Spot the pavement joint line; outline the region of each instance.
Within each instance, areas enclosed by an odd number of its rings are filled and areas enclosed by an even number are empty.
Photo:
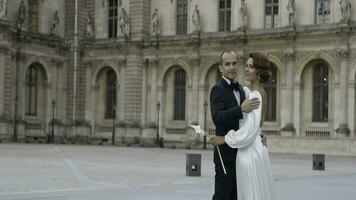
[[[316,174],[312,175],[298,176],[287,176],[279,177],[275,176],[274,179],[276,181],[293,180],[303,179],[308,178],[314,178],[315,181],[315,178],[320,179],[325,179],[330,178],[343,176],[345,177],[356,176],[356,172],[354,173],[350,173],[332,174]]]
[[[90,182],[91,181],[88,175],[83,172],[79,166],[75,164],[75,162],[65,156],[57,146],[54,146],[54,149],[57,154],[59,154],[66,167],[73,173],[78,180],[86,182]]]
[[[34,197],[26,198],[28,197],[22,198],[15,198],[3,199],[6,200],[68,200],[69,197],[67,196],[59,196],[57,197],[53,196],[49,196],[45,197]]]
[[[106,187],[94,187],[92,188],[82,188],[66,189],[48,190],[43,190],[27,192],[20,192],[12,193],[0,194],[0,197],[4,196],[19,195],[36,194],[42,194],[56,192],[68,192],[85,191],[102,190],[104,190],[108,188]]]

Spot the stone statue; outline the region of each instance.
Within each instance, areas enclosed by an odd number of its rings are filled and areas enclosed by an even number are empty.
[[[193,12],[192,19],[193,23],[195,27],[194,33],[200,33],[201,31],[201,24],[200,13],[198,7],[198,5],[195,5],[195,8]]]
[[[152,15],[152,34],[156,36],[159,36],[159,20],[158,9],[156,8],[154,13]]]
[[[94,38],[94,31],[92,17],[89,11],[88,14],[86,18],[86,29],[85,34],[86,38],[90,39]]]
[[[54,36],[57,36],[58,34],[58,28],[59,22],[58,11],[56,10],[53,16],[53,18],[51,24],[50,34]]]
[[[247,28],[248,19],[247,18],[247,5],[245,1],[246,0],[241,0],[241,6],[239,11],[240,19],[240,28],[245,29]]]
[[[287,7],[288,15],[289,19],[288,17],[288,23],[290,26],[294,26],[295,24],[295,0],[289,0],[288,3]]]
[[[20,30],[25,30],[26,13],[26,8],[23,0],[22,0],[20,4],[18,12],[17,27]]]
[[[340,7],[342,18],[343,21],[347,21],[347,23],[350,19],[351,15],[351,4],[350,0],[341,0],[339,1]]]
[[[7,15],[7,0],[2,0],[2,1],[0,0],[0,19],[4,19]]]
[[[128,32],[129,25],[128,21],[128,17],[127,13],[124,8],[121,8],[121,10],[118,20],[119,18],[119,23],[120,31],[123,35],[127,36],[129,31]]]

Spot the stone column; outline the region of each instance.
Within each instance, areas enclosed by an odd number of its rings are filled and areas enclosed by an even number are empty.
[[[90,85],[91,102],[90,106],[91,105],[91,125],[92,132],[91,136],[97,135],[96,134],[96,126],[99,125],[100,125],[100,121],[99,117],[97,113],[99,113],[98,107],[97,105],[98,101],[97,98],[99,94],[99,84],[95,83],[94,85]]]
[[[58,61],[57,70],[57,79],[58,77],[57,84],[57,96],[56,98],[58,99],[57,104],[57,111],[56,116],[63,122],[64,122],[65,116],[65,100],[64,81],[64,61],[60,60],[62,61]]]
[[[302,136],[302,132],[301,134],[302,129],[300,128],[301,124],[300,120],[301,112],[300,114],[301,110],[300,100],[301,92],[301,86],[300,79],[298,82],[294,82],[294,87],[293,91],[294,95],[294,99],[296,99],[297,100],[293,102],[293,109],[294,113],[293,114],[293,119],[294,125],[296,129],[295,136]]]
[[[49,89],[51,95],[48,95],[48,107],[47,105],[48,114],[47,116],[49,125],[51,126],[52,120],[53,109],[52,108],[52,100],[55,100],[55,109],[54,113],[55,125],[55,135],[59,136],[63,136],[62,135],[60,128],[61,122],[63,122],[64,118],[63,111],[64,113],[64,108],[63,103],[65,98],[63,98],[63,79],[61,71],[63,65],[63,61],[57,58],[50,58],[49,61],[52,67],[50,70],[51,70],[51,75],[52,79],[51,86]]]
[[[157,101],[160,101],[160,107],[159,114],[160,116],[159,121],[159,125],[157,128],[160,135],[158,136],[162,137],[164,133],[163,132],[166,127],[166,102],[164,98],[164,94],[166,91],[166,87],[158,84],[157,87]],[[157,115],[157,109],[156,111],[156,117]],[[164,85],[163,81],[162,82]],[[158,79],[157,81],[159,81]]]
[[[117,120],[119,124],[124,123],[125,113],[124,114],[125,104],[125,71],[127,63],[127,62],[126,58],[121,58],[118,60],[119,66],[119,71],[118,84],[119,86],[117,94],[117,104],[119,109],[117,113]]]
[[[293,84],[294,76],[293,78],[294,71],[294,67],[295,55],[293,51],[287,51],[289,52],[285,52],[286,68],[286,82],[285,87],[282,88],[281,105],[281,122],[282,126],[281,133],[282,136],[290,136],[295,135],[295,129],[293,123],[293,117],[294,113],[293,106],[294,105]]]
[[[148,107],[149,105],[149,108],[147,109],[150,113],[149,120],[149,125],[153,126],[156,125],[157,121],[157,101],[159,100],[157,94],[157,81],[158,76],[157,72],[159,65],[159,60],[156,58],[146,58],[144,61],[148,68],[150,72],[149,77],[150,75],[150,81],[149,86],[150,90],[149,103],[147,106]]]
[[[246,81],[244,77],[245,77],[245,71],[246,57],[245,57],[243,52],[239,52],[241,53],[237,53],[238,67],[238,73],[236,79],[237,77],[237,81],[239,81],[243,86],[247,86],[247,82],[248,84],[250,83]]]
[[[141,88],[142,86],[141,95],[141,115],[141,119],[140,119],[142,127],[147,127],[148,123],[149,116],[148,111],[149,113],[148,104],[149,106],[148,98],[149,100],[148,94],[149,86],[150,88],[148,81],[149,80],[148,75],[148,66],[145,61],[142,64],[142,79]]]
[[[348,123],[350,126],[350,136],[351,138],[355,138],[356,129],[355,116],[356,118],[355,107],[356,99],[355,88],[356,80],[354,80],[349,82],[348,87]],[[354,78],[354,73],[353,76]]]
[[[188,123],[190,124],[194,122],[195,123],[199,123],[199,114],[197,114],[202,106],[203,103],[199,101],[199,94],[198,90],[199,80],[199,71],[198,69],[200,65],[200,56],[196,55],[193,55],[190,59],[191,65],[193,70],[192,71],[192,85],[191,90],[188,90],[187,93],[190,98],[187,102],[188,113]]]
[[[132,39],[135,40],[139,40],[145,35],[149,35],[150,31],[151,21],[151,0],[130,0],[129,3],[129,13],[128,13],[130,21],[130,34]]]
[[[4,107],[5,93],[4,95],[5,87],[5,75],[6,57],[8,56],[6,56],[8,49],[3,47],[0,47],[0,118],[2,118],[4,113]]]
[[[144,128],[141,135],[141,145],[146,146],[152,146],[155,144],[157,131],[157,106],[156,108],[157,102],[157,79],[158,73],[157,75],[157,70],[159,66],[159,60],[156,55],[152,57],[147,57],[143,59],[144,70],[143,81],[143,88],[142,95],[144,99],[142,101],[142,108],[144,114],[141,116],[144,122]]]
[[[89,138],[89,143],[91,142],[91,138],[95,132],[95,124],[93,119],[95,111],[95,103],[92,101],[95,101],[95,96],[93,96],[92,83],[92,71],[94,64],[95,66],[94,61],[83,61],[83,66],[85,66],[85,74],[83,78],[84,78],[86,83],[85,86],[85,90],[84,109],[84,121],[87,122],[90,127],[88,132],[87,135]],[[60,92],[57,87],[57,94],[61,93]],[[57,103],[59,103],[58,100]]]
[[[345,137],[350,135],[350,130],[347,123],[348,123],[348,106],[347,102],[348,96],[348,91],[347,87],[348,83],[348,69],[349,53],[348,49],[339,49],[337,52],[337,56],[339,57],[340,61],[340,96],[338,97],[339,101],[339,108],[334,110],[340,113],[339,114],[339,126],[336,130],[336,133],[341,137]]]
[[[48,79],[46,83],[43,79],[43,83],[44,81],[43,92],[39,96],[44,99],[43,101],[43,105],[39,106],[39,109],[42,109],[42,115],[41,120],[46,123],[45,126],[45,132],[48,133],[50,132],[50,125],[52,118],[52,107],[51,102],[52,104],[52,99],[54,98],[55,92],[53,89],[54,88],[54,84],[53,84],[55,79],[53,78],[52,78],[50,83]]]
[[[142,96],[141,98],[142,92],[142,58],[139,51],[137,49],[127,56],[127,66],[125,69],[125,95],[124,93],[125,99],[125,106],[124,110],[125,114],[125,122],[132,124],[136,124],[140,122],[141,118],[142,110],[141,106]]]
[[[199,117],[199,124],[200,124],[203,129],[205,125],[204,118],[204,102],[208,102],[206,103],[209,104],[209,97],[207,93],[208,83],[206,82],[203,84],[199,84],[198,88],[199,106],[198,119]],[[207,118],[208,120],[208,115]],[[205,131],[207,131],[206,129]]]
[[[5,138],[10,136],[10,132],[8,129],[8,124],[5,122],[9,122],[7,118],[9,118],[9,117],[5,115],[5,95],[6,85],[5,85],[8,80],[5,78],[7,78],[5,74],[6,68],[6,64],[8,56],[9,49],[6,47],[0,47],[0,139],[2,140]]]
[[[12,71],[13,74],[12,81],[10,81],[11,86],[8,86],[10,91],[14,95],[10,98],[10,102],[7,103],[9,106],[15,108],[11,111],[14,113],[13,117],[16,112],[16,123],[17,135],[19,140],[23,139],[25,136],[25,95],[26,79],[24,76],[25,72],[25,68],[29,66],[25,66],[25,60],[27,59],[27,55],[18,50],[16,53],[15,52],[13,58],[15,61],[15,67],[14,65],[15,70]],[[17,100],[17,105],[15,102],[16,98]]]
[[[86,92],[85,93],[84,119],[86,121],[91,121],[92,119],[94,104],[93,106],[91,102],[95,99],[91,98],[92,96],[91,92],[92,82],[92,78],[91,80],[92,74],[93,62],[91,61],[85,61],[84,60],[83,65],[85,65],[86,71],[85,80],[86,78],[86,83],[87,83],[85,87]]]
[[[13,89],[14,95],[12,100],[11,98],[11,102],[12,102],[17,98],[16,114],[18,119],[22,119],[20,120],[24,122],[26,113],[25,112],[25,101],[26,81],[26,77],[24,77],[26,70],[28,66],[25,66],[25,59],[27,59],[27,55],[17,51],[15,54],[16,70],[14,73],[13,86],[9,87],[11,88],[15,88]],[[13,103],[11,103],[12,107]]]

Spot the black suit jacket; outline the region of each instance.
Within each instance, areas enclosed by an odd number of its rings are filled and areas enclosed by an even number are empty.
[[[212,118],[216,128],[215,134],[221,136],[225,136],[230,129],[237,130],[239,129],[239,119],[243,119],[243,114],[239,105],[238,104],[232,89],[231,89],[226,81],[222,77],[218,82],[212,89],[210,95],[210,105]],[[237,149],[230,148],[227,144],[222,144],[224,145],[219,145],[220,151],[224,162],[231,162],[235,163],[236,157]],[[239,88],[240,96],[240,101],[241,103],[246,99],[245,94],[242,87]],[[216,148],[214,148],[214,163],[216,164],[220,163],[218,155]]]

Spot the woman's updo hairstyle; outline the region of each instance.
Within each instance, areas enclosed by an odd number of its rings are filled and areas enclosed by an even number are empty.
[[[261,83],[265,83],[268,82],[271,76],[270,67],[271,69],[271,62],[263,55],[259,53],[251,53],[248,57],[253,59],[253,65],[256,70],[256,74]]]

